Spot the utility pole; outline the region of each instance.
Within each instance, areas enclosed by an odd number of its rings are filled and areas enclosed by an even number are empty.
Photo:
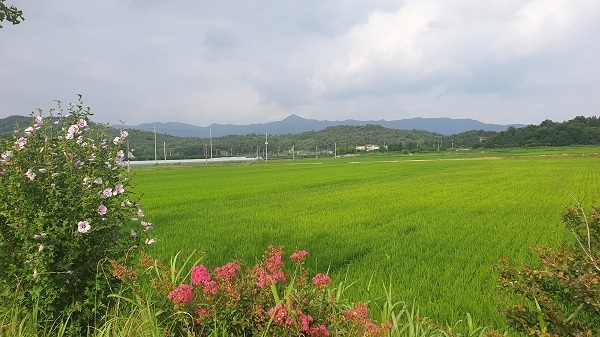
[[[268,135],[269,134],[265,133],[265,161],[268,161]]]
[[[163,142],[163,149],[165,164],[167,159],[166,152],[166,142]]]
[[[213,158],[213,154],[212,137],[212,129],[209,129],[210,145],[210,154],[211,162]]]
[[[157,158],[157,144],[156,131],[156,127],[154,123],[154,144],[155,164],[158,165]]]

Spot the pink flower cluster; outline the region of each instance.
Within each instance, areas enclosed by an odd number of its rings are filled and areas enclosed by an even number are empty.
[[[279,303],[269,310],[268,315],[272,318],[274,322],[279,324],[282,325],[291,325],[287,322],[286,318],[288,314],[286,307],[281,303]]]
[[[191,271],[191,277],[193,285],[201,285],[203,288],[203,293],[206,295],[216,295],[219,289],[218,283],[216,281],[212,280],[209,272],[207,268],[203,265],[194,266]]]
[[[237,273],[240,269],[240,267],[237,263],[233,262],[230,262],[224,265],[225,266],[215,268],[215,270],[216,278],[220,280],[228,280],[236,278],[237,274]]]
[[[214,269],[214,274],[204,265],[193,266],[190,271],[191,284],[181,284],[169,293],[168,298],[175,304],[189,304],[190,312],[195,318],[194,322],[203,329],[214,323],[211,319],[212,315],[214,320],[229,319],[232,311],[236,311],[243,291],[248,291],[248,296],[253,302],[251,310],[247,312],[252,317],[243,317],[250,324],[272,324],[274,334],[292,332],[297,336],[318,337],[328,337],[341,331],[350,331],[352,335],[373,337],[386,335],[391,326],[389,322],[378,325],[369,320],[369,311],[366,304],[360,303],[349,309],[340,311],[327,307],[330,303],[323,295],[322,290],[328,287],[332,281],[329,275],[318,273],[312,279],[312,285],[308,282],[298,282],[288,285],[283,269],[283,247],[269,246],[261,262],[253,269],[255,280],[240,273],[241,267],[235,260]],[[301,265],[309,253],[303,250],[296,250],[289,258],[299,265],[295,275],[299,273],[308,281],[308,270]],[[291,285],[299,290],[290,295],[287,291]],[[282,281],[282,286],[275,286],[270,289],[262,289],[275,284]],[[199,299],[193,299],[196,294]],[[281,293],[284,287],[286,292]],[[330,327],[324,325],[331,323]],[[316,295],[316,299],[311,298]]]
[[[298,317],[300,325],[300,331],[304,332],[308,332],[310,329],[310,323],[314,320],[311,316],[304,314],[301,310],[297,310]]]
[[[312,327],[309,325],[314,321],[312,316],[304,314],[301,310],[297,310],[296,313],[298,322],[297,322],[299,331],[303,332],[312,337],[323,337],[330,336],[328,329],[322,324]],[[289,313],[285,303],[279,303],[269,310],[268,314],[271,319],[277,324],[288,327],[294,326],[295,322],[293,316]]]
[[[195,311],[195,312],[197,316],[201,317],[205,317],[210,316],[210,312],[206,309],[204,308],[200,308]]]
[[[283,265],[282,257],[284,247],[280,247],[276,249],[274,246],[270,245],[268,248],[267,256],[265,260],[266,268],[263,266],[258,267],[255,274],[257,278],[257,285],[261,288],[267,287],[272,285],[279,281],[285,282],[286,278],[284,273],[282,269]]]
[[[193,287],[187,284],[181,284],[180,286],[174,289],[168,294],[168,298],[176,304],[186,304],[191,302],[193,298]]]
[[[192,284],[195,285],[205,285],[212,280],[209,272],[207,268],[203,265],[198,265],[200,266],[194,266],[191,270],[191,276]]]
[[[330,334],[326,327],[322,324],[318,325],[320,326],[313,327],[309,329],[308,334],[311,337],[326,337],[330,336]]]
[[[290,255],[290,259],[296,263],[299,264],[303,262],[308,254],[308,252],[304,250],[298,250],[296,251]]]
[[[365,303],[359,303],[353,308],[346,310],[342,311],[342,313],[346,320],[352,321],[358,323],[364,323],[368,318],[368,308]]]
[[[346,320],[353,322],[358,325],[362,326],[364,330],[364,336],[380,336],[388,329],[392,326],[390,322],[386,322],[380,326],[377,325],[371,321],[368,317],[369,313],[367,305],[364,303],[359,303],[353,308],[347,310],[343,310],[342,314]]]
[[[330,277],[328,275],[319,273],[313,277],[312,281],[315,286],[321,289],[325,289],[326,288],[330,285],[332,281]]]

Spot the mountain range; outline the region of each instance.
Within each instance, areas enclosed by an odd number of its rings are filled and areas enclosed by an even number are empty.
[[[346,125],[350,126],[377,125],[392,129],[407,130],[420,130],[432,132],[448,136],[472,130],[494,131],[498,132],[506,130],[511,126],[518,128],[525,126],[521,124],[500,125],[496,124],[488,124],[472,119],[432,118],[416,118],[388,121],[384,120],[372,121],[347,120],[341,121],[331,121],[307,119],[293,114],[280,121],[257,124],[242,125],[222,124],[214,124],[204,127],[178,122],[167,122],[145,123],[137,125],[125,125],[125,129],[135,129],[147,131],[154,131],[158,133],[181,137],[196,137],[207,138],[211,135],[217,137],[233,135],[262,134],[266,133],[273,135],[295,134],[308,131],[319,131],[331,126]],[[121,128],[119,124],[112,127]]]

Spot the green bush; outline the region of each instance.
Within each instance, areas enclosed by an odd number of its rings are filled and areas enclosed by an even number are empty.
[[[524,300],[518,304],[502,309],[512,327],[518,331],[545,336],[583,336],[600,335],[600,208],[594,208],[587,214],[581,205],[566,210],[563,218],[566,225],[576,238],[575,243],[557,250],[546,247],[537,247],[532,250],[539,255],[540,266],[526,266],[519,269],[513,269],[505,258],[497,267],[500,274],[500,286],[512,294],[516,294]]]
[[[134,254],[137,247],[144,245],[143,231],[152,228],[150,223],[142,221],[143,213],[133,192],[125,167],[127,154],[122,149],[127,132],[123,131],[115,139],[107,139],[107,127],[100,125],[90,125],[91,110],[84,108],[79,95],[79,102],[70,105],[65,115],[58,101],[58,109],[51,109],[48,117],[42,117],[42,110],[32,114],[32,124],[21,131],[17,126],[12,140],[0,143],[0,270],[0,286],[3,294],[9,289],[19,305],[38,310],[40,324],[68,318],[74,331],[90,326],[106,309],[108,296],[116,280],[105,272],[108,259],[126,263],[126,258]]]

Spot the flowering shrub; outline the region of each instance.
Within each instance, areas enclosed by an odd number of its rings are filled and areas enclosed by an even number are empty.
[[[311,278],[304,262],[308,254],[306,251],[295,251],[290,257],[294,267],[286,271],[283,258],[284,248],[269,246],[263,258],[256,265],[243,269],[235,260],[210,271],[205,265],[184,266],[190,272],[183,278],[174,275],[185,275],[185,270],[173,266],[169,267],[144,255],[141,265],[151,278],[144,278],[141,274],[128,279],[134,293],[141,293],[145,280],[154,288],[153,297],[147,301],[153,305],[162,305],[160,311],[166,321],[173,320],[177,322],[165,322],[165,326],[172,327],[170,333],[177,335],[187,333],[197,336],[225,335],[246,336],[309,336],[313,337],[336,336],[386,336],[391,326],[388,322],[379,326],[370,320],[366,304],[362,303],[352,306],[340,300],[341,290],[331,286],[332,280],[328,275],[320,273]],[[164,302],[165,296],[170,301]]]
[[[516,294],[525,300],[520,303],[501,309],[512,327],[519,332],[540,336],[600,336],[600,208],[594,208],[588,213],[580,204],[575,208],[568,208],[563,217],[564,222],[575,238],[575,243],[558,249],[546,247],[536,247],[531,249],[539,255],[539,264],[535,266],[525,266],[517,269],[511,266],[507,259],[502,259],[496,268],[500,274],[499,285],[510,294]]]
[[[12,140],[0,142],[0,264],[0,287],[11,287],[25,306],[36,306],[45,319],[68,318],[77,326],[84,327],[93,317],[104,310],[111,284],[103,274],[105,260],[110,259],[124,263],[132,247],[143,244],[142,233],[151,225],[139,226],[144,213],[136,202],[125,167],[126,154],[122,148],[127,132],[123,130],[115,137],[108,138],[107,127],[90,124],[90,109],[83,107],[80,95],[78,102],[68,107],[68,114],[64,114],[59,101],[57,109],[51,109],[48,117],[43,117],[41,110],[32,115],[32,124],[22,130],[17,127]]]

